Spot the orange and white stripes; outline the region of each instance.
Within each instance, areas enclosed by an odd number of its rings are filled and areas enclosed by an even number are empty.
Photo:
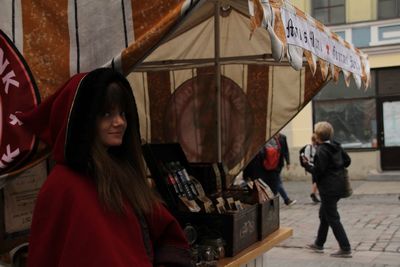
[[[178,19],[197,1],[183,0],[168,0],[154,1],[132,0],[99,1],[91,0],[82,1],[74,0],[58,0],[54,1],[40,0],[23,1],[19,0],[11,0],[9,1],[2,1],[0,11],[0,27],[16,45],[26,60],[37,82],[42,98],[49,96],[72,75],[78,72],[85,72],[104,65],[113,66],[119,69],[129,70],[135,64],[167,33]],[[121,64],[121,56],[125,62]]]

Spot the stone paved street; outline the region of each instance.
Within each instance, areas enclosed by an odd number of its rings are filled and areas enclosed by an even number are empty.
[[[356,181],[352,183],[354,191],[353,197],[339,201],[339,212],[353,249],[353,258],[345,259],[329,257],[329,254],[337,250],[338,246],[331,230],[329,232],[324,254],[319,254],[306,249],[305,245],[314,241],[319,223],[318,214],[319,205],[313,204],[309,196],[311,187],[310,182],[285,181],[284,184],[290,197],[297,200],[297,204],[291,207],[285,207],[281,200],[281,225],[290,227],[294,229],[294,235],[290,238],[271,250],[267,255],[267,267],[283,267],[287,266],[306,267],[328,266],[375,267],[389,267],[400,266],[400,202],[398,198],[400,194],[400,179],[396,181]]]

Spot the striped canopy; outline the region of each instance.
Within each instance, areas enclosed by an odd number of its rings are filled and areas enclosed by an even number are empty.
[[[157,1],[135,0],[98,1],[92,0],[38,0],[24,1],[3,1],[0,11],[0,27],[11,39],[27,61],[39,88],[42,100],[50,95],[74,73],[89,71],[100,66],[111,66],[126,74],[133,87],[139,112],[142,141],[160,143],[179,142],[191,162],[224,162],[232,174],[237,173],[269,138],[291,120],[312,98],[330,78],[337,80],[342,72],[348,85],[352,78],[358,87],[369,85],[369,69],[367,56],[332,32],[320,23],[283,0],[262,1],[258,0],[161,0]]]

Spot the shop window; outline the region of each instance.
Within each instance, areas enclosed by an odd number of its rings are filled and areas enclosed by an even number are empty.
[[[314,122],[327,121],[332,124],[334,131],[334,139],[341,143],[344,148],[373,148],[377,146],[376,108],[375,99],[354,99],[322,101],[314,101]]]
[[[375,82],[375,71],[370,71],[371,79],[371,83],[368,89],[366,90],[363,88],[360,89],[356,87],[355,83],[352,77],[350,79],[350,86],[346,87],[342,73],[341,72],[339,76],[339,80],[336,84],[332,79],[314,98],[314,100],[320,100],[339,99],[362,98],[372,97],[376,95]]]
[[[327,84],[313,99],[313,117],[314,123],[321,121],[328,121],[333,125],[335,133],[335,139],[347,148],[375,148],[377,144],[376,101],[376,92],[375,83],[376,72],[371,69],[371,86],[366,90],[362,88],[358,89],[352,79],[349,87],[345,86],[343,75],[340,73],[340,79],[336,84],[332,81]]]
[[[345,23],[345,0],[312,0],[312,12],[314,17],[318,20],[325,24],[341,24]]]
[[[396,18],[400,17],[400,0],[378,0],[378,19],[385,19]]]
[[[378,93],[381,96],[400,95],[400,86],[399,82],[400,72],[400,68],[386,68],[378,70],[377,74],[378,82],[379,86]]]

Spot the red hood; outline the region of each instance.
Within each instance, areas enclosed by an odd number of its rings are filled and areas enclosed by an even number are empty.
[[[132,121],[127,128],[132,130],[123,137],[130,140],[137,133],[136,138],[140,138],[136,105],[129,82],[120,74],[110,69],[102,68],[86,74],[78,74],[74,76],[54,94],[33,110],[18,117],[26,128],[31,130],[41,139],[53,148],[54,159],[57,163],[43,186],[36,201],[30,236],[28,266],[52,267],[53,266],[153,266],[147,256],[142,229],[133,209],[129,209],[125,216],[121,216],[104,209],[99,200],[96,188],[87,175],[83,175],[71,169],[87,166],[93,138],[95,120],[106,94],[108,85],[117,80],[128,93],[123,95],[131,105],[126,108],[127,121]],[[172,216],[164,207],[160,206],[154,216],[148,216],[147,223],[149,234],[148,240],[155,265],[176,266],[191,266],[187,242],[179,225]]]
[[[62,164],[65,160],[65,156],[64,152],[65,150],[66,132],[70,111],[79,85],[86,74],[82,73],[74,76],[68,81],[53,95],[49,97],[37,107],[29,112],[23,113],[18,116],[20,120],[24,123],[24,127],[28,129],[38,136],[41,140],[53,148],[53,154],[55,161]]]
[[[57,163],[64,163],[77,170],[85,170],[89,161],[91,147],[93,140],[95,126],[94,125],[96,114],[99,110],[100,104],[105,97],[107,89],[107,85],[113,82],[119,82],[127,91],[126,100],[130,103],[129,108],[130,120],[132,123],[129,131],[134,131],[135,136],[139,138],[138,143],[140,143],[140,135],[138,114],[136,105],[131,86],[122,74],[116,72],[109,68],[100,68],[85,74],[78,74],[74,76],[52,96],[47,99],[35,109],[19,116],[25,127],[33,132],[53,149],[53,157]],[[123,139],[128,138],[127,135]]]

